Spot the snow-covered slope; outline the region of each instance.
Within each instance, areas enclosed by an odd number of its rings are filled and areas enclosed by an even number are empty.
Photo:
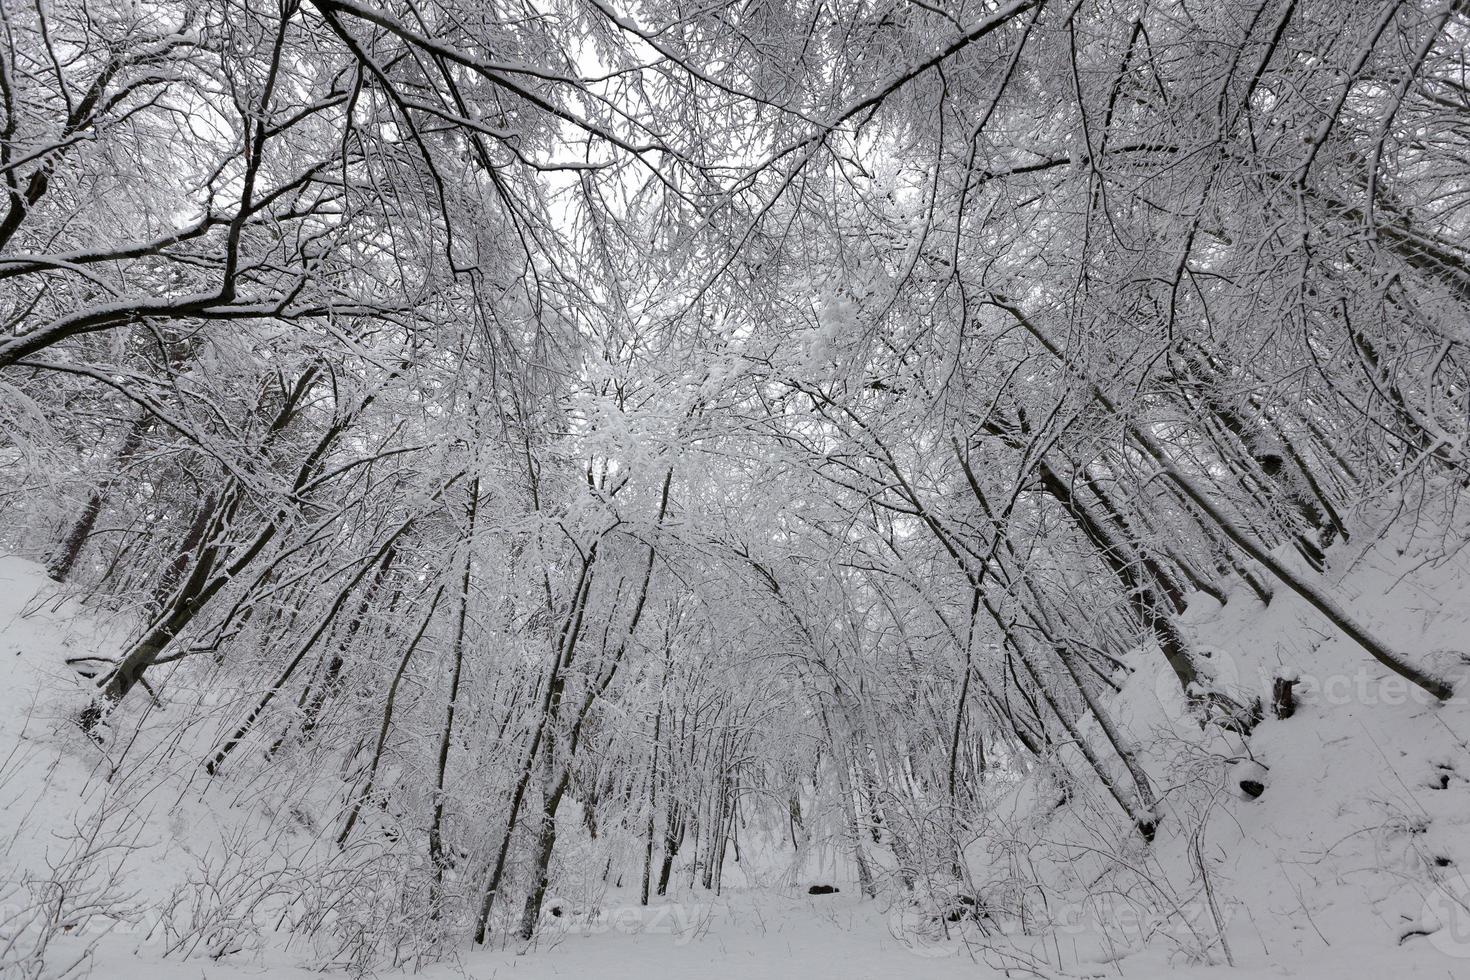
[[[1295,972],[1330,961],[1358,976],[1383,976],[1365,964],[1401,960],[1447,976],[1470,975],[1470,778],[1470,711],[1463,678],[1470,649],[1470,561],[1463,552],[1445,556],[1443,535],[1420,532],[1401,519],[1387,537],[1336,547],[1326,576],[1356,614],[1409,659],[1461,680],[1461,694],[1444,705],[1379,665],[1291,593],[1279,589],[1268,607],[1244,593],[1224,605],[1196,595],[1185,620],[1196,651],[1207,655],[1217,687],[1244,705],[1260,698],[1264,717],[1245,737],[1212,724],[1203,728],[1156,649],[1134,651],[1131,672],[1109,707],[1145,762],[1163,811],[1157,840],[1146,846],[1096,793],[1081,792],[1060,807],[1054,781],[1038,772],[996,804],[996,825],[984,829],[967,854],[979,893],[1003,896],[998,905],[1055,925],[1062,939],[1032,943],[1054,966],[1083,970],[1104,962],[1233,963],[1252,972]],[[1278,720],[1271,709],[1274,678],[1293,679],[1295,714]],[[997,916],[1005,928],[1020,931],[1016,917]],[[1024,931],[1047,935],[1034,920]]]

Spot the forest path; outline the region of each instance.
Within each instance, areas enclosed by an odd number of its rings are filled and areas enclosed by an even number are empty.
[[[981,947],[900,939],[904,923],[876,903],[859,901],[849,895],[812,897],[767,890],[732,893],[700,903],[672,903],[642,909],[632,905],[609,910],[596,922],[575,914],[566,929],[547,928],[533,945],[512,944],[501,949],[467,952],[416,971],[380,970],[371,975],[390,980],[667,980],[990,980],[1003,977],[1080,978],[1227,980],[1286,977],[1327,980],[1341,977],[1424,976],[1455,980],[1463,963],[1422,948],[1386,950],[1380,946],[1334,947],[1284,959],[1255,956],[1255,962],[1236,968],[1200,965],[1151,949],[1108,963],[1076,958],[1066,939],[1013,938],[1033,945],[1027,953],[998,936]],[[300,957],[272,948],[252,957],[157,961],[157,949],[130,950],[106,940],[98,949],[92,975],[110,980],[313,980],[350,977],[347,971],[318,972],[289,964]]]
[[[483,980],[575,978],[594,980],[889,980],[904,978],[986,980],[1007,975],[956,945],[933,945],[901,939],[902,922],[876,904],[847,895],[810,896],[754,889],[693,902],[673,902],[642,909],[635,905],[609,908],[596,918],[572,912],[566,925],[551,920],[533,944],[512,943],[501,949],[467,951],[414,973],[380,970],[376,976]],[[233,980],[260,977],[282,980],[349,976],[346,972],[319,973],[291,964],[300,957],[269,948],[258,956],[228,957],[212,962],[195,959],[158,961],[156,948],[131,949],[110,937],[97,950],[93,976],[120,980]],[[1037,971],[1025,970],[1012,976],[1058,975],[1043,962]],[[1085,976],[1105,968],[1100,964],[1079,973],[1073,963],[1065,975]]]

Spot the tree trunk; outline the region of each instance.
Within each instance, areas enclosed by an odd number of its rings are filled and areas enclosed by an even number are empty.
[[[640,894],[640,905],[649,905],[655,835],[655,819],[657,800],[657,783],[659,776],[659,760],[662,720],[662,702],[657,707],[654,721],[652,759],[649,772],[649,784],[647,798],[647,819],[645,831],[645,845]]]
[[[476,477],[470,481],[467,511],[467,527],[463,542],[464,551],[454,638],[451,655],[452,661],[449,689],[437,758],[432,817],[428,834],[428,850],[434,876],[431,887],[431,917],[437,919],[441,913],[443,880],[448,864],[442,840],[446,776],[462,673],[467,616],[471,585],[475,528],[479,504],[480,479]]]
[[[346,843],[359,817],[362,804],[371,797],[395,710],[398,689],[410,661],[429,626],[445,588],[441,585],[435,592],[422,622],[406,647],[387,689],[379,731],[363,789],[357,793],[343,827],[336,840],[339,848]]]
[[[677,803],[671,803],[666,814],[666,822],[662,857],[656,891],[657,896],[666,896],[674,861],[685,837],[685,826],[682,809]]]
[[[47,574],[53,581],[63,582],[67,579],[95,525],[104,504],[111,482],[110,478],[92,490],[82,510],[47,562]],[[113,471],[121,471],[141,447],[144,436],[152,420],[152,415],[145,411],[139,414],[129,428],[114,458]]]

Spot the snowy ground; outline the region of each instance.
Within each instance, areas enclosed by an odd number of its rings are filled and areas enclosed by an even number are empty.
[[[902,977],[978,980],[1002,977],[1160,977],[1213,978],[1289,976],[1325,980],[1346,977],[1436,976],[1456,980],[1467,975],[1467,962],[1427,948],[1396,950],[1373,944],[1348,944],[1324,948],[1309,958],[1236,968],[1187,964],[1158,953],[1139,954],[1117,963],[1079,963],[1064,950],[1040,948],[1029,954],[1005,946],[916,945],[895,934],[895,922],[868,902],[752,892],[725,896],[702,905],[627,909],[600,923],[579,922],[526,948],[463,953],[457,961],[426,966],[416,974],[428,978],[549,980],[553,978],[602,978],[608,980],[699,977],[703,980],[885,980]],[[233,980],[261,976],[291,980],[346,974],[334,971],[325,974],[294,965],[289,951],[273,951],[245,960],[159,959],[157,946],[115,935],[96,947],[94,976],[123,980]]]
[[[894,934],[895,923],[870,903],[753,892],[722,897],[701,906],[679,906],[668,911],[627,909],[612,922],[574,924],[563,934],[544,937],[531,948],[462,953],[458,961],[425,966],[417,975],[430,978],[549,980],[553,978],[602,978],[608,980],[697,977],[705,980],[882,980],[903,977],[978,980],[1002,977],[1176,977],[1227,980],[1234,977],[1379,978],[1410,976],[1465,978],[1470,961],[1450,957],[1427,947],[1398,950],[1371,943],[1326,946],[1308,958],[1238,967],[1190,965],[1156,952],[1137,955],[1116,963],[1080,963],[1062,949],[1039,949],[1031,956],[1005,946],[915,945]],[[160,959],[155,946],[115,936],[96,948],[94,976],[125,980],[233,980],[260,976],[290,980],[345,974],[316,972],[293,964],[289,952],[274,951],[246,960]]]
[[[1025,831],[1040,880],[1064,897],[1072,878],[1119,899],[1049,909],[1059,927],[1026,935],[1009,924],[948,932],[891,898],[862,902],[849,882],[838,896],[809,896],[799,887],[734,887],[717,897],[698,889],[650,910],[611,896],[597,915],[571,908],[530,946],[460,952],[455,960],[417,966],[427,977],[784,978],[1114,976],[1470,977],[1470,811],[1470,713],[1463,699],[1439,706],[1415,697],[1285,596],[1266,610],[1242,600],[1191,607],[1189,627],[1213,652],[1218,677],[1248,695],[1281,667],[1301,675],[1302,704],[1295,718],[1262,722],[1245,751],[1228,740],[1206,741],[1151,666],[1132,674],[1113,708],[1140,745],[1171,815],[1158,840],[1123,873],[1127,843],[1079,849],[1078,840],[1109,840],[1079,803],[1050,812],[1030,781],[997,803],[995,826],[978,834],[969,854],[977,882],[990,879],[998,842]],[[301,855],[317,843],[242,787],[225,793],[205,785],[193,751],[174,753],[166,765],[145,765],[130,743],[171,737],[162,712],[131,715],[105,754],[79,734],[73,720],[86,688],[66,660],[106,651],[126,625],[55,599],[36,565],[0,557],[0,653],[7,665],[0,701],[0,966],[13,971],[44,942],[46,975],[169,978],[308,977],[321,952],[270,930],[250,942],[238,939],[261,924],[248,916],[204,924],[211,941],[183,940],[160,922],[178,922],[222,840],[284,826],[276,841],[301,839]],[[1470,628],[1469,575],[1462,557],[1427,561],[1437,543],[1404,539],[1363,552],[1341,550],[1333,569],[1358,609],[1413,656],[1452,666]],[[1196,870],[1204,862],[1217,910],[1207,916]],[[1216,772],[1217,790],[1201,799],[1189,774]],[[1254,773],[1268,788],[1253,800],[1234,785]],[[1159,921],[1157,908],[1181,908],[1179,919]],[[1142,880],[1165,899],[1140,898]]]

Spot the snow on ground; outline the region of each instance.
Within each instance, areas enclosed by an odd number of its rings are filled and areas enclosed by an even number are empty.
[[[1158,839],[1146,849],[1083,795],[1056,807],[1041,773],[997,792],[994,823],[978,830],[966,853],[976,892],[985,903],[1022,883],[1029,928],[998,910],[986,927],[946,924],[894,898],[863,902],[849,881],[839,895],[809,896],[803,888],[735,887],[718,896],[696,889],[648,910],[612,894],[595,913],[568,907],[529,948],[463,950],[452,961],[417,965],[425,977],[800,978],[1059,976],[1080,977],[1470,977],[1470,731],[1467,698],[1428,704],[1282,590],[1268,608],[1240,595],[1224,606],[1197,597],[1186,618],[1198,649],[1208,649],[1219,685],[1244,700],[1268,692],[1273,675],[1296,676],[1301,703],[1292,719],[1264,719],[1246,742],[1220,732],[1205,737],[1149,651],[1143,649],[1112,710],[1145,759],[1165,816]],[[7,979],[44,942],[48,974],[161,978],[308,977],[320,955],[248,914],[207,922],[190,939],[178,928],[209,867],[256,861],[252,851],[222,842],[270,839],[263,866],[287,853],[304,868],[322,845],[305,820],[244,788],[207,798],[195,751],[179,751],[157,766],[125,748],[144,725],[115,733],[109,758],[82,736],[73,721],[86,689],[69,660],[115,649],[129,623],[57,598],[37,565],[0,557],[0,863],[0,971]],[[1470,563],[1464,553],[1442,556],[1442,541],[1399,530],[1381,540],[1337,547],[1329,573],[1358,614],[1410,657],[1461,674],[1470,644]],[[1257,799],[1239,788],[1248,779],[1265,786]],[[173,737],[165,724],[147,738]]]

